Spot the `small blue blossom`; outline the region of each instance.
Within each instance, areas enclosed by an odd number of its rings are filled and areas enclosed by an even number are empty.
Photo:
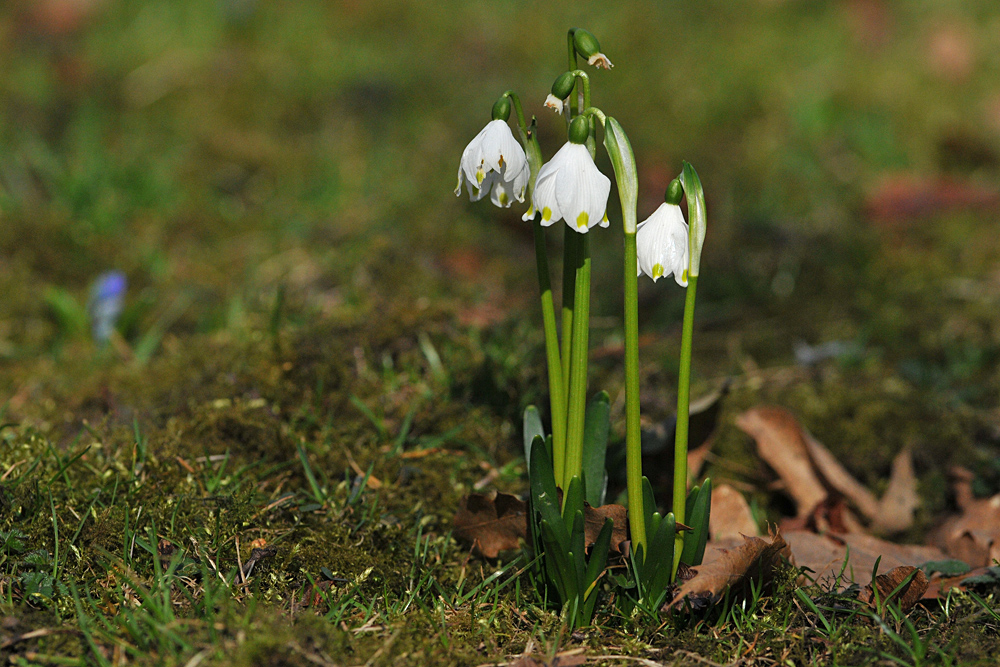
[[[121,313],[125,294],[127,287],[127,280],[124,274],[118,271],[109,271],[98,276],[91,289],[88,310],[91,318],[93,337],[98,343],[104,343],[108,341],[114,329],[116,321]]]

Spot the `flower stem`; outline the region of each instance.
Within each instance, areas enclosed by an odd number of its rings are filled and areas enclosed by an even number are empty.
[[[570,368],[570,382],[567,420],[566,457],[565,468],[563,473],[564,489],[568,489],[569,481],[574,477],[582,477],[583,439],[585,419],[588,365],[590,284],[591,262],[588,236],[581,233],[577,244],[579,249],[575,285],[575,309],[573,315]]]
[[[674,474],[673,485],[673,512],[677,523],[683,523],[686,518],[686,508],[688,465],[687,461],[689,429],[690,385],[692,346],[697,277],[689,275],[684,310],[678,384],[678,401],[675,437]],[[683,534],[679,532],[676,539],[674,563],[674,577],[683,547]]]
[[[568,70],[572,71],[577,69],[577,55],[574,42],[574,38],[575,28],[571,28],[567,33],[568,59]],[[567,124],[577,114],[578,110],[577,95],[576,91],[579,84],[576,84],[571,92],[568,111],[566,115]]]
[[[648,553],[642,485],[640,412],[638,356],[638,309],[637,246],[635,233],[625,233],[624,287],[625,369],[626,415],[626,462],[628,513],[633,550],[641,546],[644,557]]]
[[[555,316],[547,254],[545,231],[540,222],[533,223],[537,267],[545,337],[550,399],[550,411],[553,441],[553,447],[556,452],[565,452],[566,408],[566,396],[563,384],[563,374]]]

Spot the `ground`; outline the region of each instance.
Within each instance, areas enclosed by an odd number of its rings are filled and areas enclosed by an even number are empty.
[[[792,572],[768,596],[702,617],[626,618],[604,607],[595,627],[568,634],[519,572],[523,562],[479,560],[449,534],[460,497],[483,486],[520,494],[527,488],[518,421],[525,406],[545,403],[544,359],[530,233],[517,206],[500,209],[451,194],[461,148],[484,125],[495,97],[513,87],[537,121],[546,157],[562,143],[562,121],[540,106],[563,62],[566,28],[579,24],[595,32],[616,68],[592,74],[595,103],[622,121],[635,148],[640,175],[640,218],[652,211],[683,158],[695,164],[708,192],[709,230],[699,291],[693,394],[706,394],[728,379],[710,474],[745,482],[761,520],[778,521],[788,501],[762,486],[751,440],[734,426],[734,415],[760,402],[787,406],[867,487],[881,492],[896,452],[913,447],[922,501],[915,528],[896,539],[918,541],[954,504],[946,475],[952,464],[968,466],[983,497],[999,491],[999,242],[993,227],[1000,194],[1000,94],[993,77],[997,12],[991,3],[969,0],[944,8],[863,0],[830,3],[636,3],[620,9],[596,4],[372,3],[145,2],[48,0],[6,3],[0,14],[0,399],[0,655],[11,664],[289,665],[493,664],[536,646],[538,661],[580,648],[588,657],[626,655],[667,664],[873,662],[991,664],[1000,644],[997,618],[968,595],[912,612],[913,637],[905,624],[831,613],[832,630],[798,596]],[[591,386],[612,396],[612,455],[623,439],[620,216],[612,196],[610,230],[595,230]],[[641,284],[643,417],[649,427],[673,417],[683,292],[663,282]],[[129,285],[118,333],[106,347],[93,342],[84,310],[91,282],[111,268],[125,272]],[[847,352],[810,366],[795,360],[794,345],[832,342]],[[841,598],[807,588],[819,605],[844,608]]]

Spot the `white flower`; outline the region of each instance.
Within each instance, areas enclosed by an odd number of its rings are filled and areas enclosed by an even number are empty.
[[[610,180],[598,170],[587,148],[582,144],[567,142],[538,172],[533,197],[531,214],[536,210],[541,211],[541,224],[546,227],[563,218],[569,226],[580,233],[585,233],[596,224],[607,228],[606,206],[610,188]]]
[[[491,120],[464,149],[458,171],[458,182],[454,193],[460,197],[464,177],[471,201],[477,201],[490,192],[492,202],[499,207],[509,207],[514,199],[523,203],[530,172],[524,150],[514,138],[508,124],[502,120]]]
[[[561,115],[563,112],[564,102],[553,94],[549,94],[544,102],[544,106],[551,109]]]
[[[604,68],[608,70],[612,68],[613,64],[604,53],[596,53],[588,58],[588,64],[598,69]]]
[[[638,260],[638,275],[645,273],[655,281],[672,273],[677,283],[682,286],[688,286],[687,273],[689,259],[688,236],[688,226],[678,205],[663,203],[644,221],[638,224],[636,237]]]

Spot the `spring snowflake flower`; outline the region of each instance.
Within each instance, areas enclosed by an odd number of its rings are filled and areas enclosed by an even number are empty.
[[[471,201],[478,201],[489,192],[493,203],[499,207],[509,207],[514,199],[523,203],[530,172],[524,150],[514,137],[507,123],[503,120],[491,120],[464,149],[458,171],[458,182],[454,193],[460,197],[464,179]]]
[[[586,146],[580,143],[567,142],[538,172],[530,213],[533,217],[535,211],[541,211],[541,225],[548,226],[563,218],[571,228],[583,234],[596,225],[607,227],[606,207],[610,189],[610,180],[598,170]]]
[[[638,261],[638,275],[644,273],[655,281],[672,273],[677,283],[682,286],[688,286],[687,274],[689,259],[688,236],[688,226],[678,205],[663,203],[644,221],[638,224],[636,237]]]

